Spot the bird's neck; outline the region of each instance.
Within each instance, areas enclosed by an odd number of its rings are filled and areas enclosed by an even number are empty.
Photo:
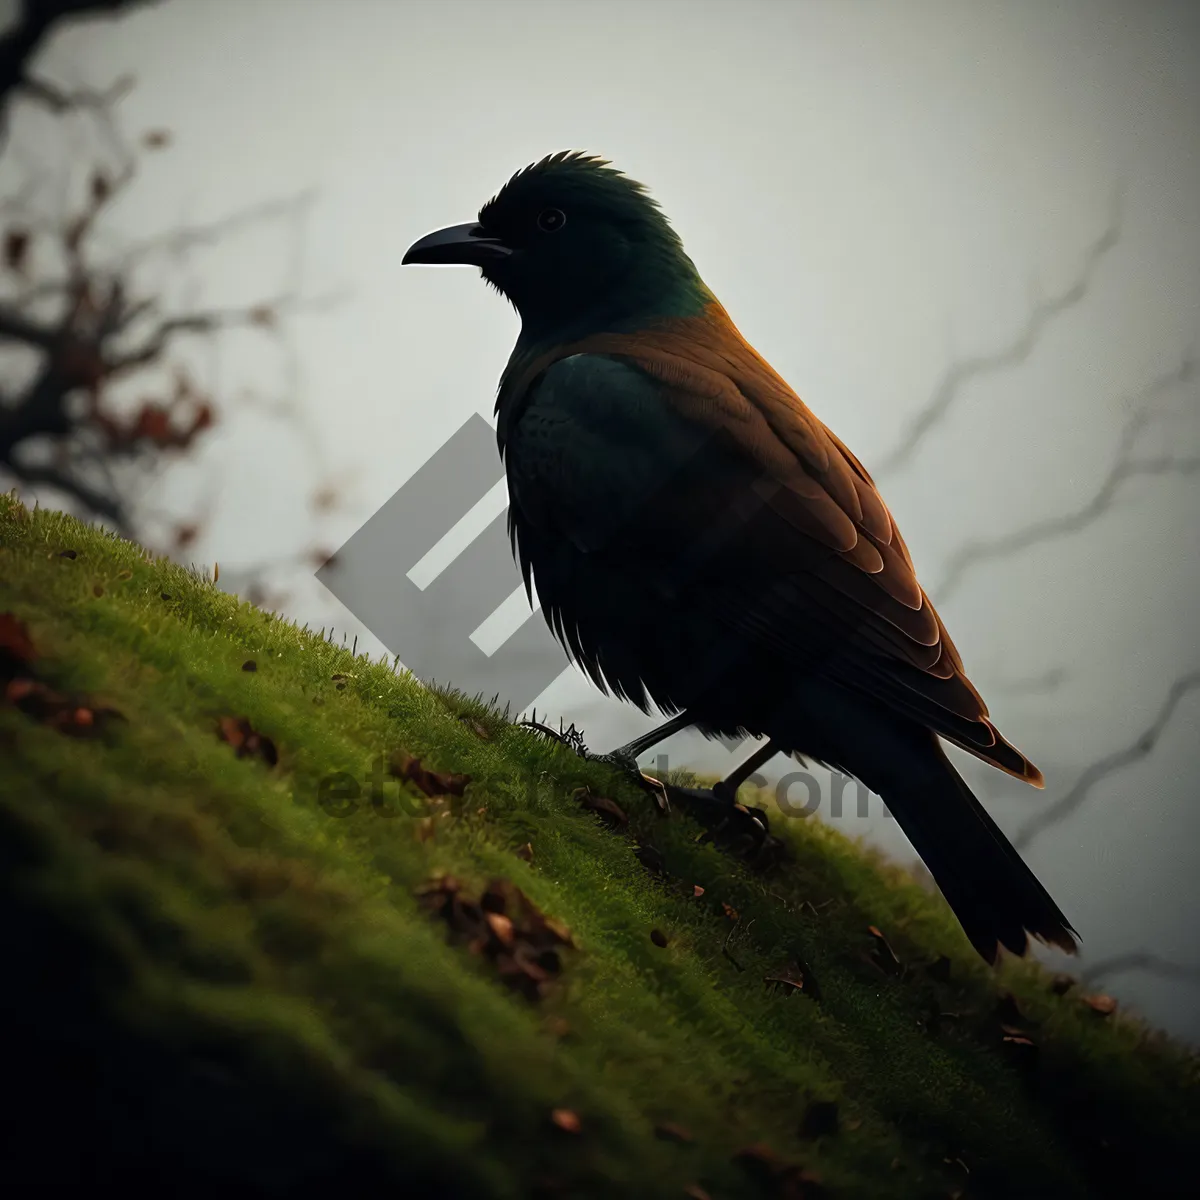
[[[546,294],[542,303],[519,303],[522,326],[514,355],[522,358],[536,356],[554,347],[574,343],[596,334],[638,331],[665,319],[701,316],[716,300],[702,280],[690,258],[672,246],[660,250],[650,249],[641,254],[633,271],[623,277],[619,285],[597,294],[566,297]]]

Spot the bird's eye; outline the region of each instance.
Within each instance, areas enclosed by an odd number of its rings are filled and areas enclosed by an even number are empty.
[[[540,212],[537,218],[537,227],[544,232],[554,232],[559,230],[566,224],[566,216],[562,211],[556,208],[546,208]]]

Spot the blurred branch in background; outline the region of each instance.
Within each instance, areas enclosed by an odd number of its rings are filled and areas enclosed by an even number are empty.
[[[199,514],[167,516],[146,503],[146,495],[168,467],[194,454],[223,416],[210,383],[183,350],[241,328],[275,342],[284,377],[278,397],[239,395],[238,411],[258,410],[298,431],[310,461],[310,510],[319,517],[338,507],[339,493],[322,467],[320,436],[299,406],[300,368],[286,319],[330,302],[303,296],[304,231],[312,194],[267,201],[205,224],[190,225],[119,245],[103,222],[136,182],[143,155],[166,152],[172,141],[168,130],[150,129],[131,145],[121,130],[116,109],[134,85],[127,77],[103,88],[66,88],[31,70],[31,60],[59,20],[75,15],[123,12],[137,3],[54,0],[26,4],[0,41],[0,87],[6,166],[17,165],[19,184],[0,204],[0,472],[22,487],[59,494],[81,517],[97,519],[156,551],[178,556],[192,548],[220,504],[219,485],[211,487]],[[165,293],[184,276],[188,255],[249,227],[286,224],[292,237],[286,281],[275,293],[239,307],[172,306]],[[84,130],[84,146],[55,169],[41,155],[31,161],[8,142],[11,110],[18,98],[52,116],[64,135]],[[264,600],[263,577],[291,564],[319,565],[327,554],[307,546],[239,572],[248,597]]]
[[[1114,194],[1109,221],[1093,242],[1086,248],[1081,266],[1069,284],[1055,294],[1037,301],[1031,308],[1021,329],[1006,343],[991,352],[950,361],[928,400],[911,419],[892,450],[873,466],[872,473],[877,481],[909,465],[929,433],[944,420],[972,383],[983,377],[1013,369],[1027,361],[1054,320],[1084,301],[1091,291],[1095,276],[1103,260],[1119,243],[1122,230],[1122,194],[1119,188]]]
[[[1012,839],[1014,846],[1023,851],[1044,831],[1061,823],[1082,807],[1095,787],[1106,778],[1150,756],[1180,703],[1189,692],[1200,689],[1200,669],[1182,675],[1174,680],[1161,707],[1152,722],[1129,744],[1088,765],[1068,791],[1023,825]]]
[[[1133,411],[1123,430],[1114,459],[1106,475],[1086,502],[1072,511],[1035,521],[996,537],[966,541],[947,557],[941,581],[930,593],[936,604],[943,604],[955,593],[972,570],[983,565],[1016,555],[1036,545],[1080,532],[1108,511],[1117,499],[1122,486],[1133,478],[1169,475],[1189,475],[1200,471],[1200,455],[1185,456],[1166,454],[1139,456],[1137,450],[1142,432],[1153,423],[1171,415],[1151,408],[1149,403],[1159,395],[1195,378],[1195,362],[1190,353],[1173,369],[1152,382],[1132,401]]]
[[[0,35],[0,139],[7,131],[8,100],[14,91],[23,89],[54,105],[86,104],[92,102],[96,94],[88,91],[70,100],[60,90],[30,74],[30,65],[51,33],[59,26],[78,16],[94,17],[117,16],[157,0],[17,0],[15,17]]]

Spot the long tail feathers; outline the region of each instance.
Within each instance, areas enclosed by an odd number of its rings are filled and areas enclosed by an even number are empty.
[[[931,873],[974,947],[990,964],[995,962],[1000,944],[1021,956],[1028,951],[1028,935],[1075,954],[1077,933],[954,768],[935,739],[931,738],[940,767],[885,791],[883,799]]]

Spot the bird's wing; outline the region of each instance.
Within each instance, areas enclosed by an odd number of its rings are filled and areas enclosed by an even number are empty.
[[[507,449],[512,500],[532,524],[553,524],[583,551],[645,559],[663,588],[702,597],[726,626],[794,662],[813,661],[813,637],[833,638],[838,647],[827,668],[838,682],[883,701],[1000,769],[1041,787],[1041,772],[997,732],[940,619],[917,581],[910,555],[868,472],[740,335],[719,306],[703,319],[673,320],[641,333],[595,335],[529,363],[508,384],[509,399],[522,408]]]

